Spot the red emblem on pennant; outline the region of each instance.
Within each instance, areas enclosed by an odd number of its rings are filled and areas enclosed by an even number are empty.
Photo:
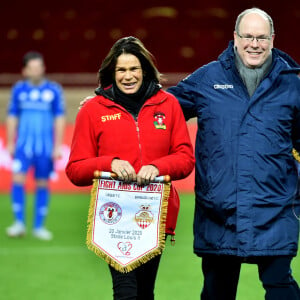
[[[141,209],[140,211],[136,213],[135,218],[137,224],[140,228],[144,229],[148,227],[153,221],[153,215],[151,211],[148,209],[150,209],[150,205],[141,205]]]
[[[109,202],[102,205],[99,212],[100,219],[105,223],[109,225],[112,225],[118,223],[122,216],[122,210],[120,206],[116,203],[112,202]]]

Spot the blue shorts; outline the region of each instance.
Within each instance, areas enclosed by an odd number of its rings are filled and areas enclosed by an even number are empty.
[[[39,155],[27,156],[22,149],[17,149],[15,153],[13,161],[12,168],[13,173],[22,173],[26,174],[31,166],[34,170],[34,177],[37,179],[49,179],[50,176],[53,171],[53,161],[52,157],[47,156],[43,155]]]

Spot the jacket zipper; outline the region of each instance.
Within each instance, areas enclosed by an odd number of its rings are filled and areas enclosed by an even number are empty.
[[[138,140],[138,144],[140,153],[140,162],[142,167],[142,149],[140,139],[140,132],[138,120],[138,116],[139,116],[144,107],[148,106],[155,105],[159,104],[165,101],[165,97],[163,100],[158,103],[151,103],[149,104],[145,103],[141,108],[137,116],[134,116],[123,107],[122,106],[115,103],[112,105],[110,106],[116,106],[118,107],[125,112],[130,115],[133,119],[135,123],[137,135]]]
[[[114,104],[110,106],[113,106],[118,107],[120,109],[130,116],[133,120],[135,124],[137,136],[138,141],[138,145],[140,154],[140,161],[142,167],[142,149],[140,139],[140,131],[138,121],[138,116],[134,116],[123,107],[120,105],[114,103]],[[143,107],[139,110],[141,111]]]
[[[139,111],[138,115],[134,117],[131,115],[133,118],[135,122],[137,134],[138,141],[140,153],[140,158],[141,166],[143,165],[142,156],[142,148],[140,140],[140,133],[139,124],[138,122],[139,116],[141,113],[144,107],[148,106],[157,105],[157,103],[151,103],[149,104],[145,103],[141,108]],[[166,99],[164,99],[159,103],[161,103]]]
[[[140,154],[140,161],[142,167],[142,149],[140,139],[140,132],[139,125],[137,120],[135,120],[136,129],[138,141],[138,143]]]

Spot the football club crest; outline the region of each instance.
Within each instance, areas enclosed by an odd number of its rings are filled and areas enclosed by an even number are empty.
[[[165,118],[166,118],[164,113],[160,112],[155,112],[154,115],[154,125],[156,129],[161,129],[166,130],[166,126],[164,122]]]
[[[102,205],[99,212],[100,219],[106,224],[111,225],[118,223],[121,218],[122,214],[122,210],[120,206],[116,203],[112,202],[109,202]]]
[[[150,210],[150,205],[141,205],[141,209],[140,211],[136,213],[135,218],[137,224],[140,228],[144,229],[151,225],[153,221],[153,215],[151,211]]]

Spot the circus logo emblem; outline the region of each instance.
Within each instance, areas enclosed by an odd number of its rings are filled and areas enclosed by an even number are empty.
[[[155,112],[154,115],[154,125],[156,129],[161,129],[166,130],[165,118],[166,118],[164,113],[160,112]]]
[[[107,202],[101,206],[99,213],[100,219],[105,223],[109,225],[112,225],[118,223],[122,216],[122,210],[120,206],[116,203],[112,202]]]
[[[130,251],[132,248],[132,243],[130,242],[119,242],[117,245],[118,248],[124,255],[129,256],[131,254]]]
[[[135,220],[137,224],[140,228],[144,229],[151,225],[151,224],[153,221],[153,215],[151,211],[150,210],[150,205],[141,205],[141,210],[136,213],[135,216]]]

